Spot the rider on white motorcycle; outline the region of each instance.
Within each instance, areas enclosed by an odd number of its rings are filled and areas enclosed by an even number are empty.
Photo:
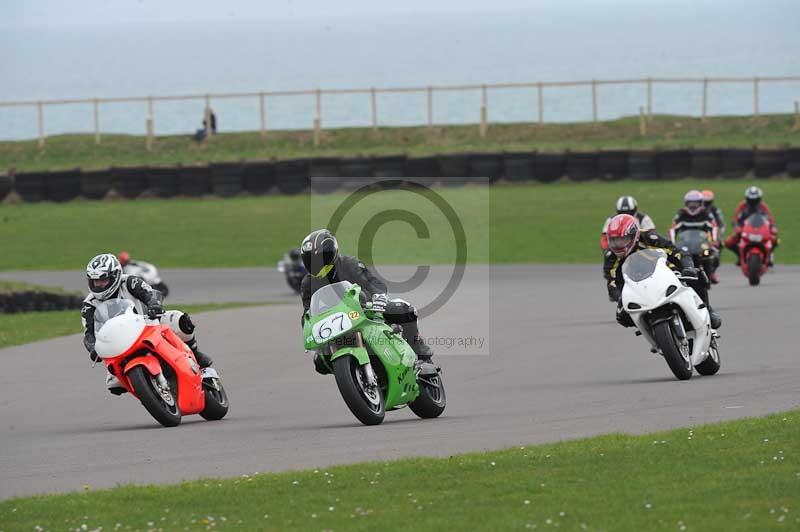
[[[88,264],[86,270],[88,284],[90,291],[83,303],[81,314],[84,331],[84,343],[92,361],[97,361],[98,357],[95,351],[95,338],[94,313],[99,304],[110,299],[124,298],[132,301],[136,313],[152,319],[159,319],[161,324],[169,326],[190,348],[195,355],[197,361],[201,368],[209,367],[213,362],[211,358],[198,350],[194,332],[195,326],[188,314],[176,310],[163,311],[161,293],[153,289],[140,277],[124,274],[116,256],[109,253],[95,256]],[[109,372],[106,382],[111,393],[118,395],[126,391],[117,378]]]
[[[687,280],[687,285],[694,289],[705,304],[708,310],[712,329],[718,329],[721,325],[721,318],[711,307],[707,290],[708,282],[703,271],[695,269],[692,257],[683,254],[667,239],[659,235],[653,231],[649,231],[644,238],[640,238],[640,232],[637,220],[632,216],[625,214],[621,214],[614,217],[609,224],[608,233],[609,248],[613,253],[612,260],[606,262],[608,285],[609,292],[614,291],[621,294],[624,283],[624,278],[622,274],[622,266],[628,256],[635,251],[650,248],[662,249],[667,255],[669,267],[681,271],[682,277]],[[616,317],[619,324],[625,327],[631,327],[635,326],[629,314],[623,309],[621,297],[618,302]]]
[[[157,269],[153,264],[140,260],[136,260],[132,259],[127,251],[122,251],[117,256],[123,270],[124,274],[137,276],[140,277],[153,288],[161,292],[163,298],[167,297],[169,293],[168,287],[162,280]]]

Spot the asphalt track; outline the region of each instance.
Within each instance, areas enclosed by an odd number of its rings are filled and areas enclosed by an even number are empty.
[[[423,320],[423,334],[485,339],[484,346],[438,346],[448,398],[446,414],[438,420],[418,420],[408,409],[388,413],[384,425],[364,428],[353,417],[340,399],[333,377],[317,375],[301,347],[298,329],[299,305],[280,277],[266,270],[167,272],[177,301],[235,301],[257,292],[261,299],[287,301],[283,304],[208,313],[199,317],[201,346],[215,357],[231,400],[230,416],[219,422],[207,422],[194,415],[177,428],[162,429],[131,396],[113,397],[104,390],[104,369],[91,368],[77,335],[1,350],[0,401],[0,497],[104,487],[127,483],[169,483],[206,476],[231,476],[418,455],[434,456],[583,437],[617,431],[636,433],[763,414],[799,407],[800,366],[797,362],[797,302],[800,297],[800,267],[780,267],[756,288],[749,287],[741,274],[730,267],[723,270],[723,283],[712,291],[712,300],[723,317],[722,368],[718,376],[675,381],[663,360],[649,353],[644,341],[614,324],[612,304],[606,301],[598,266],[500,266],[468,268],[465,280],[449,305]],[[435,268],[428,282],[408,296],[421,306],[451,276],[447,268]],[[398,277],[403,268],[386,269]],[[48,279],[58,285],[57,274]]]

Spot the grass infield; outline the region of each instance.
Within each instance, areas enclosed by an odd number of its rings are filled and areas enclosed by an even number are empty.
[[[89,259],[100,252],[126,250],[161,267],[232,267],[273,266],[288,248],[297,246],[309,231],[326,225],[335,209],[347,199],[346,194],[245,197],[226,199],[192,199],[83,202],[4,205],[0,210],[0,238],[4,248],[0,258],[0,270],[82,270]],[[795,212],[800,200],[800,182],[786,179],[754,180],[724,180],[636,181],[478,186],[435,189],[437,193],[453,208],[464,227],[469,263],[600,263],[599,236],[604,219],[611,214],[618,195],[634,194],[643,210],[651,215],[664,234],[686,191],[692,188],[713,188],[728,220],[749,184],[761,185],[779,223],[782,244],[776,255],[777,263],[800,263],[800,219]],[[405,190],[370,195],[345,217],[337,233],[343,253],[358,255],[370,262],[356,244],[365,228],[376,227],[372,262],[388,264],[444,264],[454,262],[456,245],[450,224],[435,205]],[[407,222],[390,221],[383,225],[369,221],[374,213],[393,209],[416,212],[431,231],[423,240]],[[725,251],[726,262],[734,257]]]
[[[234,479],[206,479],[169,486],[127,486],[97,491],[86,485],[83,492],[0,501],[0,525],[5,531],[30,530],[206,530],[210,529],[269,530],[659,530],[735,531],[796,530],[800,527],[800,457],[797,453],[800,410],[771,416],[637,436],[617,434],[540,446],[521,446],[496,452],[378,462],[278,474],[250,473]]]

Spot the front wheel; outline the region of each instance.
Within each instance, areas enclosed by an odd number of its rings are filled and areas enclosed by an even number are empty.
[[[672,329],[671,320],[659,322],[653,329],[654,338],[675,377],[681,380],[687,380],[691,378],[693,370],[688,344],[681,343]]]
[[[760,255],[757,253],[753,253],[747,258],[748,278],[750,286],[755,286],[759,285],[760,281],[760,272],[762,263]]]
[[[369,364],[363,366],[359,364],[356,357],[345,355],[333,360],[333,368],[336,382],[342,397],[348,407],[355,417],[365,425],[376,425],[381,424],[385,416],[385,406],[383,396]]]
[[[433,375],[420,375],[418,378],[418,383],[420,390],[419,396],[413,401],[409,403],[409,407],[419,418],[437,418],[444,412],[446,405],[446,395],[440,373]]]
[[[127,374],[136,395],[145,408],[158,422],[167,427],[178,426],[181,421],[181,414],[177,402],[177,394],[166,384],[166,380],[157,376],[152,376],[144,366],[135,366]],[[159,380],[164,381],[160,385]]]
[[[224,418],[228,411],[229,405],[227,395],[219,378],[208,378],[203,381],[203,387],[205,398],[205,408],[198,414],[206,420],[218,420]]]

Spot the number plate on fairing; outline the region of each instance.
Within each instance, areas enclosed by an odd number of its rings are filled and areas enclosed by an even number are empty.
[[[316,342],[321,344],[343,333],[352,328],[352,323],[348,315],[343,312],[337,312],[321,320],[313,325],[312,330],[312,334]]]

